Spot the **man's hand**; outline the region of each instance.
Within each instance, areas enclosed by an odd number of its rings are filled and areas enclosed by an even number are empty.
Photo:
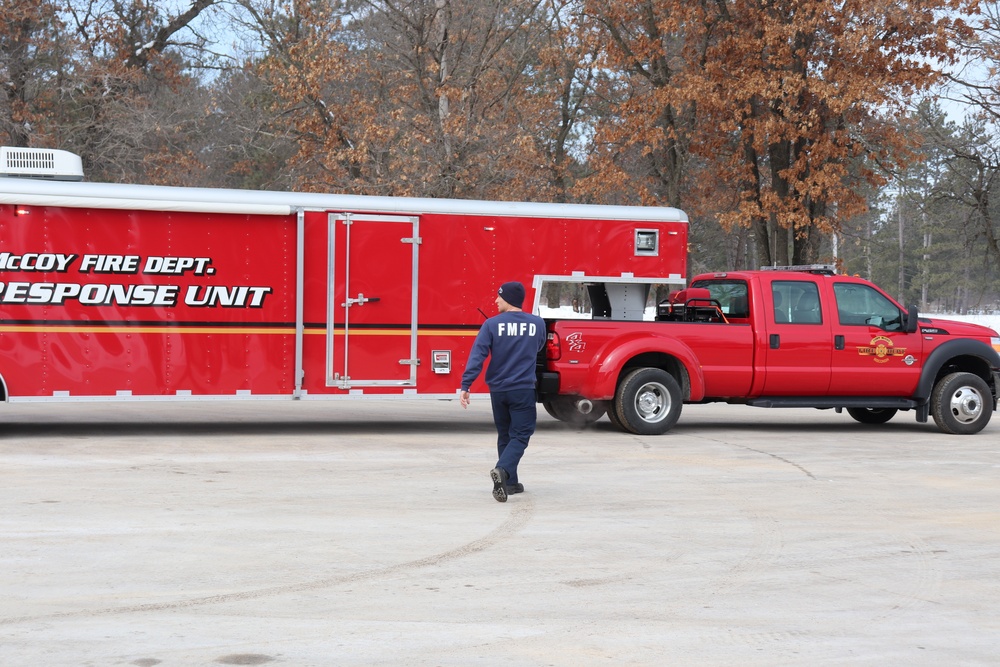
[[[471,399],[470,392],[466,390],[460,391],[460,403],[463,408],[467,409]]]

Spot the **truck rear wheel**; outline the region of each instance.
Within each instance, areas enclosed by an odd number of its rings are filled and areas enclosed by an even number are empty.
[[[593,401],[591,412],[584,414],[577,409],[576,404],[579,398],[568,396],[556,396],[543,400],[542,404],[547,413],[557,420],[576,426],[585,426],[593,423],[600,419],[605,413],[605,403],[600,401]]]
[[[864,424],[882,424],[887,422],[897,413],[897,409],[893,408],[848,408],[847,411],[850,416],[858,422]]]
[[[943,432],[954,434],[973,434],[982,430],[990,420],[993,410],[992,394],[989,387],[984,380],[972,373],[959,372],[946,375],[935,385],[931,397],[931,411],[934,421]]]
[[[608,418],[612,425],[621,430],[627,430],[619,417],[618,417],[614,400],[610,401],[606,411]]]
[[[658,435],[664,433],[674,426],[680,415],[682,404],[680,387],[674,377],[662,369],[654,368],[639,368],[628,373],[618,386],[612,408],[616,410],[621,424],[627,431],[640,435]]]

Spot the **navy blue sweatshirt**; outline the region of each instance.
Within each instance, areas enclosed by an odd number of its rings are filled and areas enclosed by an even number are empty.
[[[536,385],[536,362],[539,351],[544,347],[546,339],[545,323],[540,317],[521,311],[508,311],[489,318],[482,326],[476,338],[462,377],[462,390],[468,391],[480,373],[487,356],[491,358],[486,373],[486,383],[491,391],[503,391],[532,388]]]

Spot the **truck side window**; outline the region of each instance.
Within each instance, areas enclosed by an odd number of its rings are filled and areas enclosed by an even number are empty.
[[[717,303],[727,318],[749,318],[748,284],[742,280],[703,280],[692,283],[691,287],[709,289],[713,301]]]
[[[814,282],[806,281],[773,281],[772,286],[772,295],[776,323],[811,324],[822,324],[822,315],[818,290],[818,286]]]
[[[902,329],[903,318],[901,310],[891,301],[879,292],[867,285],[848,283],[834,283],[834,288],[840,324],[851,326],[874,326],[887,331],[898,331]]]

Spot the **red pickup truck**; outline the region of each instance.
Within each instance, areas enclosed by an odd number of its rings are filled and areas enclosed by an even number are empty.
[[[614,424],[634,434],[663,434],[677,422],[683,403],[727,402],[764,407],[806,407],[845,410],[858,422],[877,425],[888,421],[898,410],[914,410],[919,423],[931,416],[943,432],[969,435],[983,430],[995,409],[1000,383],[1000,335],[989,328],[969,323],[919,318],[916,308],[905,309],[868,280],[842,275],[825,266],[696,275],[688,287],[657,306],[656,322],[603,319],[548,321],[548,343],[539,383],[540,399],[548,412],[558,419],[573,422],[594,421],[606,413]]]

